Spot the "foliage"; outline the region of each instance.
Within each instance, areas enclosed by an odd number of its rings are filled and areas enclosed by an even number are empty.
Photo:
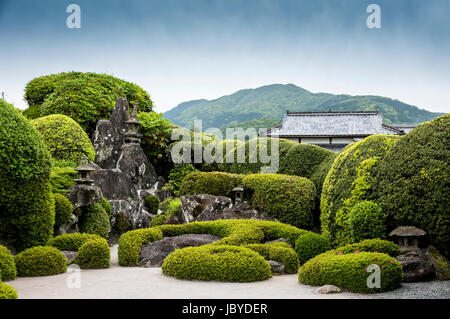
[[[388,255],[394,257],[398,256],[400,254],[400,250],[399,246],[390,241],[378,239],[368,239],[359,242],[342,246],[326,253],[337,254],[342,253],[340,254],[345,254],[354,253],[355,251],[374,252],[383,253]]]
[[[147,197],[146,195],[144,202],[145,202],[145,206],[147,210],[150,214],[155,214],[159,211],[158,210],[160,203],[160,201],[158,197],[154,195],[148,195]]]
[[[25,114],[31,118],[35,118],[52,114],[63,114],[69,116],[81,125],[86,132],[90,135],[94,132],[97,121],[101,119],[108,119],[114,107],[116,99],[120,97],[124,97],[132,104],[137,101],[140,112],[150,112],[152,109],[152,102],[147,92],[135,84],[104,74],[73,72],[68,72],[38,77],[32,80],[26,85],[25,92],[25,98],[32,111],[25,110]]]
[[[349,219],[352,242],[358,242],[365,239],[378,238],[385,238],[387,234],[386,231],[386,214],[382,212],[380,206],[373,202],[369,201],[362,201],[355,205],[351,210]]]
[[[169,176],[169,182],[172,186],[172,190],[176,193],[179,191],[184,177],[190,173],[199,171],[191,164],[180,164],[178,165],[177,165],[170,171]]]
[[[190,247],[176,250],[167,257],[162,266],[162,270],[164,274],[180,279],[212,280],[230,282],[247,282],[264,280],[271,277],[271,271],[269,265],[260,254],[247,248],[234,246],[220,245],[205,245],[200,247]]]
[[[18,297],[17,291],[11,286],[0,281],[0,300],[11,299],[17,299]]]
[[[52,188],[52,193],[58,193],[64,195],[68,194],[68,189],[75,184],[74,180],[78,174],[73,167],[59,167],[53,166],[50,173],[50,181]]]
[[[18,276],[22,277],[43,276],[54,275],[66,272],[67,268],[65,255],[54,247],[46,246],[37,246],[23,251],[16,255],[14,259],[16,266]]]
[[[348,221],[351,208],[356,204],[361,201],[369,199],[374,189],[375,177],[376,170],[388,151],[401,137],[390,135],[373,135],[361,141],[347,146],[338,156],[334,161],[332,166],[325,180],[322,191],[321,204],[321,225],[323,233],[329,239],[333,246],[343,245],[351,242],[351,236],[350,225]]]
[[[307,178],[277,174],[254,174],[244,177],[242,180],[243,185],[254,192],[251,200],[252,206],[258,211],[265,213],[274,218],[282,222],[298,227],[307,229],[312,227],[313,218],[312,213],[314,208],[315,188],[313,184]]]
[[[92,234],[72,233],[70,234],[66,234],[54,237],[55,238],[50,239],[47,245],[54,247],[62,251],[79,251],[80,247],[89,241],[95,240],[93,241],[101,240],[102,237]]]
[[[294,250],[286,244],[281,242],[276,243],[266,244],[249,244],[242,247],[248,248],[256,252],[262,256],[267,260],[280,261],[285,267],[284,271],[289,274],[297,273],[299,266],[299,261],[297,256]]]
[[[330,254],[326,255],[320,255],[306,262],[299,270],[298,278],[301,283],[309,285],[318,286],[330,284],[355,292],[365,292],[370,293],[388,291],[393,290],[401,286],[402,278],[402,267],[398,261],[388,255],[380,253],[362,252],[349,254],[335,255]],[[371,265],[375,265],[380,268],[381,273],[380,288],[369,288],[367,284],[367,279],[370,274],[370,269],[367,268]]]
[[[14,262],[14,258],[10,251],[5,247],[1,245],[0,246],[0,280],[6,281],[13,280],[15,279],[17,274],[16,267]]]
[[[110,249],[108,244],[106,240],[102,238],[99,239],[89,240],[79,248],[78,253],[74,262],[79,265],[81,269],[92,269],[109,268],[110,264]]]
[[[450,113],[429,122],[424,123],[407,134],[389,150],[377,171],[374,189],[373,200],[379,204],[384,212],[388,214],[388,231],[402,225],[413,225],[425,230],[431,242],[446,256],[450,256],[450,186],[449,182],[450,172],[449,152],[450,148]]]
[[[71,214],[73,209],[72,205],[68,199],[64,196],[60,194],[56,193],[55,195],[54,193],[55,205],[55,222],[54,226],[55,232],[59,229],[59,227],[69,222]]]
[[[118,230],[119,234],[122,234],[126,232],[131,229],[131,224],[126,215],[122,210],[117,216],[115,225],[117,230]]]
[[[156,228],[149,228],[145,229],[139,229],[131,231],[124,234],[119,238],[119,245],[118,252],[119,264],[122,266],[137,266],[139,261],[140,252],[143,245],[163,238],[161,230]]]
[[[312,258],[331,249],[330,241],[325,237],[321,235],[313,233],[308,233],[301,236],[299,236],[295,244],[295,250],[298,256],[300,264],[304,264],[305,263]]]
[[[164,213],[158,215],[153,218],[150,224],[150,228],[151,227],[162,225],[171,217],[173,216],[177,216],[179,214],[181,207],[181,203],[180,198],[169,198],[164,201],[160,204],[160,208],[163,212]]]
[[[110,219],[112,216],[112,209],[111,205],[107,199],[108,198],[103,198],[99,203],[105,211]]]
[[[46,150],[41,136],[29,122],[22,116],[20,112],[1,100],[0,105],[0,237],[12,244],[16,249],[20,250],[37,245],[43,244],[53,235],[54,213],[54,200],[49,179],[51,164],[50,155]]]
[[[88,136],[83,130],[80,125],[68,116],[58,114],[54,114],[30,121],[42,136],[45,144],[51,155],[55,165],[61,167],[69,166],[74,167],[78,166],[81,162],[82,156],[85,155],[90,161],[94,161],[95,157],[95,152],[92,144]]]
[[[232,189],[241,185],[242,181],[243,175],[231,174],[220,172],[194,172],[189,174],[184,178],[180,188],[180,195],[208,194],[213,195],[231,197]]]
[[[79,219],[80,232],[83,233],[95,234],[107,239],[110,228],[110,220],[108,215],[101,203],[97,203],[82,207],[81,206],[82,213]]]

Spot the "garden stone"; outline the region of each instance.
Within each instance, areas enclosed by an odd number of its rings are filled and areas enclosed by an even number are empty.
[[[428,256],[424,252],[423,250],[419,250],[415,251],[411,251],[403,254],[394,258],[402,265],[403,271],[403,282],[413,282],[424,281],[428,280],[433,279],[435,275],[433,266]]]
[[[429,246],[426,251],[426,255],[430,258],[431,262],[433,265],[436,277],[439,280],[450,280],[450,264],[448,260],[445,256],[441,255],[439,251],[433,246]]]
[[[155,172],[154,168],[147,158],[140,145],[138,144],[124,144],[122,148],[122,155],[118,162],[117,167],[120,171],[124,173],[130,177],[132,181],[137,187],[137,189],[144,189],[142,190],[150,189],[154,185],[158,178]]]
[[[271,270],[272,273],[275,274],[283,275],[284,274],[284,270],[285,268],[284,264],[278,261],[268,260],[267,262],[269,263]]]
[[[180,217],[181,223],[186,223],[199,220],[199,221],[203,221],[210,220],[207,216],[213,216],[221,212],[226,208],[232,207],[232,202],[230,198],[221,196],[216,196],[204,194],[198,195],[180,196],[181,204]],[[201,214],[204,217],[200,217]]]
[[[334,285],[324,285],[316,290],[315,292],[319,294],[326,294],[337,293],[341,293],[342,291],[340,288]]]
[[[70,262],[76,258],[77,254],[77,252],[75,251],[61,251],[64,255],[68,263],[69,262]]]
[[[63,235],[67,233],[79,232],[78,231],[78,227],[77,222],[78,224],[78,218],[76,215],[72,214],[71,213],[69,220],[69,222],[59,227],[59,235]]]
[[[220,240],[220,237],[207,234],[185,234],[180,236],[166,237],[143,246],[140,253],[140,259],[139,266],[148,267],[161,267],[166,257],[176,249],[179,249],[187,247],[195,247],[205,245]]]

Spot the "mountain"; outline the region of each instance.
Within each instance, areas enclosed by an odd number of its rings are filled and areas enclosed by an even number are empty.
[[[223,128],[240,126],[269,127],[279,124],[287,110],[292,111],[365,110],[378,110],[382,113],[385,124],[404,125],[416,125],[422,122],[430,120],[442,114],[430,112],[397,100],[379,96],[363,95],[364,96],[337,95],[326,93],[313,93],[292,84],[274,84],[252,89],[244,89],[214,100],[199,100],[184,102],[163,114],[164,118],[168,119],[174,124],[188,128],[192,128],[194,119],[203,120],[203,129],[211,127]]]

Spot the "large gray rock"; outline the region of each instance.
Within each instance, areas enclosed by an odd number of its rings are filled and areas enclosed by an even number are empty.
[[[155,172],[154,168],[147,158],[143,150],[139,144],[124,144],[122,148],[122,155],[118,162],[117,168],[124,173],[130,177],[132,181],[136,186],[137,189],[150,189],[154,185],[158,178]]]
[[[424,281],[428,280],[433,279],[435,275],[433,266],[429,257],[425,254],[423,250],[418,250],[414,251],[410,251],[396,257],[394,258],[402,265],[403,271],[403,282],[413,282]]]
[[[284,273],[285,268],[284,264],[278,261],[268,260],[267,262],[269,263],[271,270],[272,274],[274,274],[283,275]]]
[[[67,262],[71,262],[72,261],[76,258],[77,254],[77,252],[75,251],[61,251],[65,257],[67,261]]]
[[[166,237],[162,239],[146,245],[141,249],[139,266],[148,267],[161,267],[166,257],[176,249],[179,249],[187,247],[196,247],[212,243],[220,239],[220,237],[207,234],[186,234],[184,235],[170,237]]]

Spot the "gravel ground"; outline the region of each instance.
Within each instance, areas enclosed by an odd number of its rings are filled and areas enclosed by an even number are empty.
[[[401,288],[391,292],[375,294],[362,294],[345,292],[338,294],[321,295],[314,292],[318,288],[299,284],[296,275],[275,276],[269,280],[250,283],[230,283],[178,280],[164,275],[160,268],[120,267],[117,260],[117,246],[113,246],[112,251],[112,261],[111,268],[102,270],[82,270],[79,274],[81,288],[68,288],[68,282],[73,282],[74,274],[69,272],[55,276],[24,278],[19,278],[8,283],[18,291],[19,298],[68,299],[75,299],[82,298],[93,299],[97,298],[104,299],[114,298],[153,299],[220,299],[322,299],[326,298],[337,299],[404,299],[408,298],[417,299],[450,299],[450,281],[437,281],[418,283],[404,283]]]

